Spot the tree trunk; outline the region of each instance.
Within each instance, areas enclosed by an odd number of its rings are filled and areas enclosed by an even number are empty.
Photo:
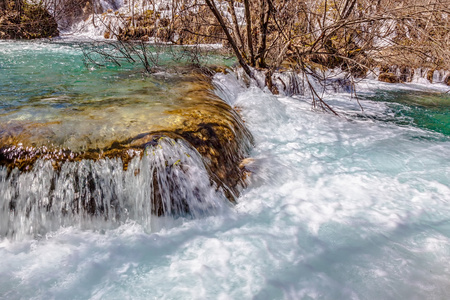
[[[259,29],[258,35],[257,56],[257,67],[264,68],[266,67],[265,58],[266,49],[267,45],[267,32],[269,20],[270,10],[269,4],[268,4],[267,0],[260,0],[260,13],[258,25]]]
[[[7,0],[0,0],[0,11],[6,11],[6,6],[7,6],[6,4]]]
[[[244,0],[245,10],[245,14],[247,29],[247,44],[248,50],[250,57],[250,63],[253,67],[256,65],[253,47],[252,30],[252,26],[250,9],[249,0]]]
[[[14,3],[14,8],[18,13],[19,11],[19,16],[22,16],[23,8],[23,0],[15,0]]]
[[[227,38],[227,39],[236,55],[240,64],[248,76],[254,79],[253,73],[251,71],[249,67],[242,56],[236,44],[236,43],[229,32],[224,20],[221,15],[216,6],[214,2],[214,0],[205,0],[212,13],[213,13],[216,19],[219,23],[221,27]]]
[[[132,26],[135,27],[135,17],[134,8],[135,10],[134,0],[132,0]]]
[[[244,45],[238,22],[235,10],[234,4],[234,0],[228,0],[229,2],[229,13],[231,14],[234,27],[234,31],[236,42],[237,40],[237,45],[243,53],[243,45]]]
[[[350,15],[353,10],[354,7],[356,3],[356,0],[347,0],[344,5],[344,8],[342,9],[341,16],[342,19],[347,19]]]

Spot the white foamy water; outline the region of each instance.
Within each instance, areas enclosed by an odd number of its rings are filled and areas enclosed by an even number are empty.
[[[277,97],[255,88],[244,88],[230,75],[218,75],[215,79],[222,97],[240,110],[256,141],[248,167],[253,173],[236,206],[219,214],[188,220],[149,234],[140,223],[130,221],[112,230],[81,230],[75,226],[62,228],[37,239],[14,241],[3,239],[0,243],[0,297],[11,299],[367,299],[446,299],[450,291],[450,175],[450,142],[448,137],[409,126],[399,126],[392,122],[378,121],[374,118],[352,118],[358,107],[346,94],[329,95],[330,101],[344,117],[312,111],[307,97]],[[381,114],[386,108],[383,102],[362,101],[365,108],[373,115]]]
[[[163,220],[154,215],[164,215],[180,217],[186,216],[198,218],[204,215],[216,214],[226,208],[226,198],[220,190],[211,185],[208,173],[198,152],[184,142],[162,137],[154,146],[147,147],[141,160],[139,153],[129,150],[132,158],[125,171],[121,159],[103,159],[96,161],[88,160],[62,163],[60,170],[56,171],[49,160],[37,160],[29,172],[21,172],[16,168],[9,173],[5,167],[0,167],[0,189],[2,193],[0,212],[0,236],[16,240],[20,240],[28,237],[39,238],[60,228],[73,226],[80,230],[93,229],[98,230],[116,227],[128,221],[136,222],[147,232],[156,231],[171,219]]]
[[[112,30],[111,38],[115,38],[115,35],[118,34],[119,28],[123,28],[126,24],[126,18],[135,14],[138,15],[150,11],[155,12],[159,12],[162,18],[172,18],[172,14],[175,12],[177,14],[181,8],[171,9],[175,4],[170,0],[155,0],[151,1],[141,0],[100,0],[97,6],[96,13],[86,14],[85,18],[67,28],[61,28],[62,23],[59,26],[63,37],[68,37],[71,39],[92,39],[94,40],[103,39],[105,32],[109,32]]]

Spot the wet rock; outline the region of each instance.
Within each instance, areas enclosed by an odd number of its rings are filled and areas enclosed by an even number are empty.
[[[400,81],[398,77],[395,74],[391,73],[383,72],[378,76],[378,80],[383,82],[392,83],[399,83]]]
[[[433,83],[433,75],[435,70],[433,69],[431,69],[427,71],[426,78],[430,83]]]
[[[58,145],[58,139],[54,137],[62,123],[58,121],[43,123],[26,123],[13,126],[9,123],[0,125],[0,167],[4,166],[11,172],[31,172],[38,161],[51,161],[54,170],[58,173],[68,164],[89,161],[93,162],[119,159],[124,170],[128,169],[131,161],[135,158],[142,158],[146,151],[160,147],[161,143],[166,137],[174,141],[182,141],[187,143],[200,154],[203,163],[209,175],[212,185],[221,190],[232,203],[244,184],[245,170],[238,165],[247,156],[252,144],[252,138],[239,116],[233,109],[214,94],[210,79],[201,72],[194,72],[182,81],[183,88],[180,93],[180,99],[173,101],[179,103],[178,107],[173,105],[164,113],[166,117],[164,122],[147,128],[142,128],[140,133],[124,139],[119,136],[106,136],[104,141],[96,141],[92,135],[84,150],[78,148],[62,147]],[[82,198],[83,210],[91,213],[102,214],[102,209],[92,204],[92,194],[99,191],[95,185],[84,184]],[[161,197],[162,189],[155,180],[152,192],[153,214],[160,215],[164,214]],[[176,181],[167,188],[174,193],[178,193]],[[185,208],[178,207],[182,201],[177,203],[177,210],[187,212]],[[140,175],[140,170],[134,170],[136,176]],[[170,163],[165,168],[173,168]],[[160,129],[152,131],[152,127]]]
[[[450,74],[448,74],[444,79],[443,81],[446,85],[450,86]]]
[[[399,70],[399,74],[400,72],[399,78],[400,82],[411,82],[413,78],[414,74],[414,69],[412,68],[404,67],[400,67]]]

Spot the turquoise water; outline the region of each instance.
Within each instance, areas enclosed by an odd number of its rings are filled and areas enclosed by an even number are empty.
[[[326,99],[340,112],[340,117],[312,110],[309,97],[274,96],[254,86],[247,87],[232,74],[218,74],[214,78],[217,94],[239,110],[255,140],[254,148],[244,163],[249,171],[248,185],[237,199],[237,204],[194,219],[148,218],[157,229],[151,230],[131,218],[112,228],[78,227],[69,222],[34,238],[26,236],[20,239],[2,238],[0,242],[0,298],[13,299],[312,299],[446,299],[450,293],[450,151],[446,121],[419,121],[433,118],[431,114],[425,117],[420,114],[436,108],[435,115],[447,114],[446,95],[437,107],[426,104],[430,95],[430,87],[370,84],[359,89],[366,97],[360,101],[366,112],[360,112],[355,100],[345,93],[326,94]],[[144,175],[120,171],[120,160],[99,161],[96,175],[103,180],[99,186],[120,190],[130,199],[136,198],[145,201],[143,185],[151,184]],[[29,104],[41,85],[30,81],[29,85],[10,87],[8,101],[3,100],[2,105],[11,105],[10,114],[2,107],[2,126],[7,118],[32,120],[45,117],[45,100],[35,107]],[[141,79],[140,75],[122,76],[112,69],[98,69],[106,82],[113,82],[104,93],[132,95],[138,99],[148,83],[130,84]],[[21,187],[40,192],[52,167],[42,162],[38,172],[22,177]],[[204,168],[195,168],[183,187],[188,190],[190,183],[220,203],[215,189],[208,190]],[[41,50],[28,48],[29,53],[49,57],[72,57],[73,47],[41,45]],[[141,110],[148,106],[147,115],[153,111],[152,104],[129,101],[129,116],[139,115]],[[5,184],[9,178],[4,170],[0,175],[0,203],[5,201]],[[23,44],[2,42],[0,50],[24,48]],[[35,72],[55,78],[46,63]],[[73,66],[81,75],[96,71]],[[22,100],[14,99],[14,91],[28,95]],[[12,51],[0,58],[20,56],[20,52]],[[138,208],[131,213],[149,215],[147,211]],[[413,115],[406,114],[409,108],[417,109]],[[95,84],[86,83],[95,94]],[[119,100],[110,107],[122,107]],[[93,117],[102,112],[93,108]],[[90,104],[85,106],[86,113],[91,112]],[[115,128],[115,123],[107,123],[109,128]],[[20,92],[21,88],[29,89],[27,93]],[[77,89],[69,83],[68,90]],[[58,86],[49,88],[53,94]],[[70,172],[71,164],[63,172]],[[104,88],[96,81],[100,91]],[[0,226],[7,224],[2,218]]]
[[[119,65],[106,61],[102,56],[91,54],[92,58],[104,66],[96,65],[85,59],[84,53],[92,53],[93,49],[113,53],[112,47],[79,42],[10,42],[0,41],[0,128],[3,137],[13,136],[26,145],[48,146],[53,145],[78,150],[92,148],[102,148],[117,140],[121,141],[145,132],[167,129],[168,124],[177,124],[181,122],[179,117],[166,113],[173,110],[201,105],[197,100],[187,96],[190,90],[198,90],[196,79],[190,72],[189,56],[183,54],[182,49],[164,50],[148,46],[148,55],[159,65],[154,74],[146,74],[144,66],[136,59],[135,63],[121,59]],[[217,56],[212,55],[199,58],[202,64],[212,64],[218,62]]]
[[[365,98],[370,100],[388,102],[387,106],[393,114],[392,117],[395,122],[400,125],[411,125],[437,132],[450,136],[450,93],[434,91],[420,91],[402,90],[398,91],[392,90],[390,91],[378,91],[373,95]]]

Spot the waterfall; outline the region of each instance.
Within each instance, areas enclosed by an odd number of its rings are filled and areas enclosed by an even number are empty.
[[[167,138],[161,138],[157,144],[147,147],[141,158],[137,156],[129,162],[125,171],[121,159],[82,160],[77,162],[65,162],[57,171],[49,160],[37,160],[30,172],[21,172],[16,168],[9,171],[4,167],[0,167],[0,187],[3,199],[0,209],[0,235],[16,239],[20,239],[28,236],[38,237],[62,227],[75,226],[84,229],[103,229],[115,227],[127,221],[136,221],[150,231],[159,226],[157,222],[157,215],[166,215],[176,217],[199,217],[206,214],[212,214],[224,208],[227,201],[221,189],[217,189],[211,180],[199,153],[184,141]]]
[[[117,31],[124,26],[127,18],[134,14],[140,14],[146,11],[158,11],[161,17],[166,17],[170,18],[172,14],[171,6],[171,2],[165,0],[153,1],[137,0],[133,1],[129,0],[101,0],[95,7],[95,14],[91,10],[83,12],[82,18],[67,26],[67,20],[63,18],[57,22],[59,26],[63,36],[74,36],[84,38],[92,38],[96,39],[103,38],[106,32]],[[109,35],[108,36],[112,38],[115,34]]]

